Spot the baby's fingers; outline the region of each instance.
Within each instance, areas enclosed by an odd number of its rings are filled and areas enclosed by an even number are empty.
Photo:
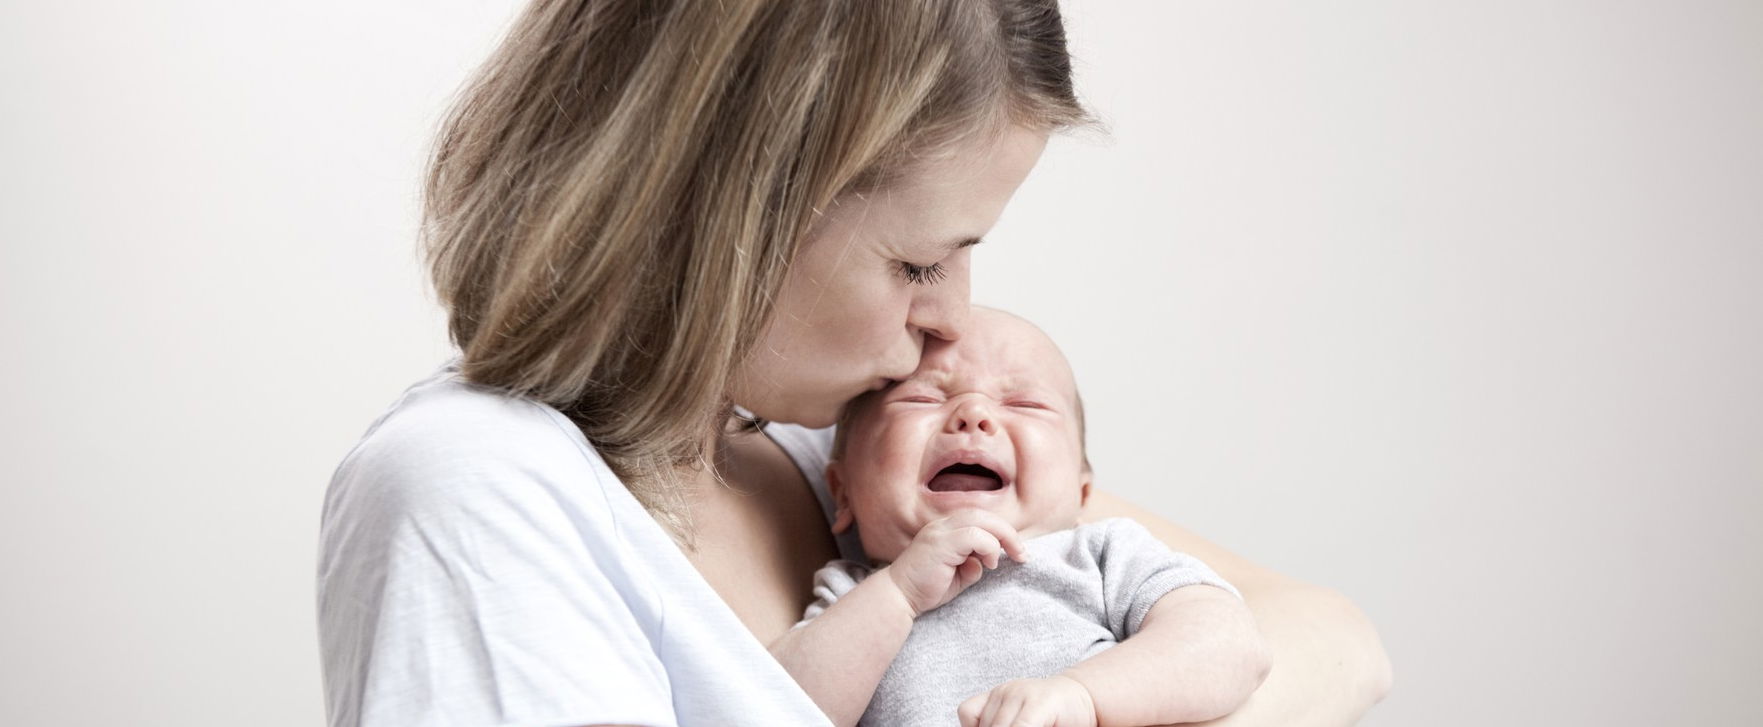
[[[988,511],[975,508],[961,510],[947,518],[951,525],[958,527],[974,527],[982,529],[989,533],[999,542],[1001,549],[1013,559],[1019,562],[1026,562],[1028,558],[1027,551],[1017,530],[1000,516]],[[995,560],[990,567],[997,567]]]
[[[970,557],[958,567],[958,578],[962,591],[978,581],[983,573],[984,569],[981,562],[976,557]]]
[[[949,565],[958,565],[969,557],[976,557],[990,569],[997,566],[1002,548],[997,538],[985,529],[974,526],[960,528],[950,533],[946,542],[949,549],[948,556],[962,559],[946,561]]]
[[[1002,698],[995,697],[989,701],[988,708],[982,715],[980,727],[1015,727],[1018,723],[1021,716],[1022,700],[1012,695],[1002,695]]]
[[[962,727],[1009,727],[1020,706],[1017,699],[1012,699],[1007,690],[995,689],[973,696],[966,700],[958,707],[957,714]]]
[[[1015,715],[1012,722],[1006,724],[1042,726],[1059,724],[1059,717],[1057,711],[1052,704],[1044,700],[1024,699],[1020,701],[1019,710]]]
[[[1021,727],[1025,725],[1042,725],[1046,722],[1031,719],[1032,705],[1031,699],[1032,693],[1023,689],[1021,684],[1010,682],[993,689],[988,696],[987,705],[981,712],[979,727]]]
[[[957,713],[961,727],[977,727],[981,713],[986,703],[989,693],[983,693],[970,697],[959,705]]]

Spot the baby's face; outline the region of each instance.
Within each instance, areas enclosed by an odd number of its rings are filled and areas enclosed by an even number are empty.
[[[1075,526],[1091,479],[1084,464],[1073,374],[1057,347],[1035,327],[1011,315],[975,307],[967,331],[955,343],[928,338],[920,366],[907,380],[858,400],[847,424],[845,452],[828,470],[840,507],[840,519],[855,517],[866,553],[878,561],[894,560],[924,524],[963,508],[983,508],[1005,519],[1026,538]]]

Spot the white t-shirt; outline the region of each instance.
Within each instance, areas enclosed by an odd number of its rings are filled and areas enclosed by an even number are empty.
[[[452,364],[411,388],[376,421],[335,472],[324,504],[318,574],[318,613],[327,709],[332,727],[443,725],[826,725],[825,716],[732,612],[610,470],[575,426],[553,407],[462,382]],[[766,431],[791,454],[828,508],[822,473],[831,431],[772,425]]]

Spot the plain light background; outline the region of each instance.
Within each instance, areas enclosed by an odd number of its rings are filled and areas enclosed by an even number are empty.
[[[1751,0],[1383,2],[1081,2],[1066,5],[1081,94],[1110,123],[1111,135],[1057,140],[977,257],[975,297],[1040,321],[1070,353],[1090,408],[1092,454],[1104,484],[1274,569],[1348,593],[1376,622],[1397,670],[1396,688],[1364,725],[1763,724],[1763,632],[1763,333],[1763,5]],[[515,9],[509,2],[7,3],[0,13],[0,359],[4,500],[0,505],[0,723],[54,725],[320,724],[313,578],[319,503],[332,467],[385,404],[447,356],[442,321],[415,260],[416,186],[431,134],[453,91],[491,46]]]

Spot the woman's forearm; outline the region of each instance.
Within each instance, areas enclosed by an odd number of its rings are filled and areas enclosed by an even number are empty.
[[[1352,602],[1334,590],[1303,584],[1254,564],[1162,518],[1104,492],[1094,491],[1084,512],[1087,522],[1115,516],[1133,518],[1172,548],[1198,557],[1240,590],[1269,648],[1273,663],[1268,677],[1243,706],[1228,716],[1204,724],[1220,727],[1327,726],[1352,724],[1387,693],[1391,684],[1391,668],[1375,629]]]

